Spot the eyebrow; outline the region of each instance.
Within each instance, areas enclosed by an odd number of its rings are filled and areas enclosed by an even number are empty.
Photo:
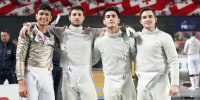
[[[144,16],[140,16],[143,17],[151,17],[155,15],[146,15]]]
[[[50,12],[38,12],[41,13],[46,14],[50,14]]]

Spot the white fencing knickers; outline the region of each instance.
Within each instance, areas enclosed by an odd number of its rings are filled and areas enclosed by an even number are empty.
[[[89,69],[88,71],[88,67],[82,66],[72,66],[64,68],[63,72],[62,87],[62,92],[63,100],[78,100],[78,97],[81,100],[98,100],[97,97],[97,93],[94,84],[92,76],[92,73]]]
[[[171,100],[171,96],[170,98],[169,93],[170,86],[169,81],[168,74],[163,74],[157,77],[154,73],[154,76],[150,78],[153,78],[149,80],[152,82],[150,82],[151,84],[147,84],[150,83],[148,82],[146,81],[150,79],[146,79],[151,75],[147,75],[146,73],[147,78],[142,78],[143,76],[138,74],[137,72],[138,79],[137,94],[137,100]]]
[[[105,76],[104,91],[104,99],[107,100],[136,100],[136,92],[134,83],[132,78],[132,74],[127,74],[129,75],[107,75]]]
[[[21,99],[23,100],[55,100],[54,90],[53,85],[53,80],[52,75],[51,68],[45,68],[33,67],[29,67],[26,69],[25,76],[25,84],[28,91],[28,97],[26,98]]]
[[[194,75],[199,74],[199,55],[188,55],[188,65],[189,75]]]

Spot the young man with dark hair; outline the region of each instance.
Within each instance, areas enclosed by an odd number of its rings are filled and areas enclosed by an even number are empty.
[[[84,16],[85,16],[84,12],[85,13],[83,8],[80,6],[74,6],[70,9],[69,14],[70,17],[71,15],[73,10],[79,10],[83,12],[83,17]]]
[[[139,38],[136,38],[136,44],[137,52],[135,65],[136,71],[136,73],[138,77],[137,96],[137,100],[169,100],[170,96],[174,96],[178,93],[179,79],[179,68],[178,63],[179,63],[177,54],[174,43],[172,38],[169,34],[162,31],[157,28],[155,24],[157,22],[157,18],[155,14],[155,10],[151,8],[147,7],[147,8],[142,9],[140,13],[140,23],[142,24],[143,28]],[[169,69],[170,71],[171,80],[171,84],[170,86],[168,75]]]
[[[55,100],[53,85],[53,81],[51,71],[53,66],[52,61],[53,51],[56,44],[55,45],[56,38],[48,26],[48,25],[52,18],[52,11],[49,5],[43,4],[39,4],[41,5],[37,8],[37,12],[35,16],[37,21],[36,25],[31,26],[30,29],[30,34],[29,34],[24,38],[19,37],[19,41],[17,46],[16,65],[16,69],[17,77],[19,85],[19,93],[21,97],[29,98],[27,99],[30,100]]]
[[[103,15],[104,17],[103,22],[106,27],[106,31],[104,36],[102,37],[97,38],[94,43],[94,51],[93,58],[94,62],[98,62],[101,56],[102,60],[103,70],[105,78],[104,89],[104,99],[107,100],[136,100],[136,95],[135,86],[133,82],[132,75],[132,62],[134,58],[136,53],[135,46],[135,42],[134,38],[130,38],[126,33],[120,29],[118,25],[120,22],[120,18],[119,11],[113,7],[109,7],[104,11]]]
[[[10,35],[8,31],[7,30],[3,30],[2,32],[1,30],[1,39],[2,43],[0,43],[0,84],[4,84],[5,80],[7,79],[10,85],[11,84],[16,84],[17,82],[15,71],[16,57],[16,45],[10,41]]]
[[[190,34],[190,39],[187,40],[184,47],[184,53],[186,53],[188,58],[188,67],[190,78],[191,84],[192,84],[191,88],[188,88],[192,90],[199,89],[199,62],[200,46],[200,41],[196,38],[196,34],[193,30]]]
[[[97,29],[88,27],[88,28],[83,27],[82,25],[85,19],[84,13],[84,9],[80,6],[73,6],[71,9],[68,17],[71,23],[72,24],[68,27],[69,26],[59,27],[53,27],[52,33],[53,32],[57,34],[55,35],[59,38],[60,42],[61,52],[61,57],[60,64],[63,69],[62,90],[62,92],[63,100],[76,100],[79,98],[82,100],[97,100],[97,95],[96,91],[92,77],[92,47],[94,38],[103,30],[101,29]],[[25,27],[22,31],[22,33],[25,33],[26,29],[30,29],[29,28],[28,26],[23,26]]]

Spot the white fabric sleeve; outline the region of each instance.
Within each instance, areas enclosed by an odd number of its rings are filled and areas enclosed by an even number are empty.
[[[133,61],[135,61],[136,53],[136,48],[135,39],[134,38],[130,38],[129,42],[130,40],[130,45],[131,59]]]
[[[94,46],[92,54],[92,65],[95,65],[97,62],[98,64],[98,62],[100,59],[100,54],[99,50],[97,46],[98,46],[97,39],[94,41]]]
[[[56,36],[59,40],[63,38],[64,36],[64,34],[65,30],[69,27],[65,26],[61,27],[56,27],[52,26],[54,27],[50,26],[49,29],[50,27],[50,31],[52,31],[52,33],[56,35]]]
[[[106,29],[107,28],[91,28],[91,30],[95,38],[100,36],[98,35]]]
[[[25,63],[27,54],[30,43],[29,43],[30,41],[29,36],[26,36],[24,39],[19,36],[18,38],[18,42],[16,54],[16,70],[17,80],[24,80],[25,78],[24,74],[25,76],[25,66],[26,68]]]
[[[184,48],[184,53],[188,53],[188,47],[189,49],[188,41],[188,39],[185,43]]]
[[[175,46],[175,45],[171,36],[167,34],[165,37],[166,38],[161,39],[163,40],[163,48],[165,52],[167,58],[167,62],[170,68],[171,85],[173,86],[174,85],[178,86],[179,84],[179,62],[177,52]]]

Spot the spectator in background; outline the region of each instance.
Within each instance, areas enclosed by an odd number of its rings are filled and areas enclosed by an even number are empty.
[[[52,58],[53,62],[53,68],[52,72],[54,83],[54,88],[55,96],[55,100],[57,100],[57,95],[59,91],[58,89],[59,87],[61,77],[62,73],[62,68],[60,66],[60,54],[56,51],[54,49],[53,56],[53,60]]]
[[[18,40],[16,39],[15,39],[11,42],[14,43],[16,46],[18,44]]]
[[[9,84],[13,84],[17,83],[16,75],[15,72],[16,56],[16,45],[10,41],[10,35],[8,31],[7,30],[3,30],[2,32],[1,30],[1,39],[2,43],[0,45],[0,84],[3,84],[6,79],[8,80]]]
[[[193,30],[190,35],[190,39],[187,40],[185,44],[184,51],[184,53],[188,55],[188,67],[190,78],[190,79],[192,86],[190,89],[192,90],[200,88],[199,87],[199,59],[200,47],[200,43],[198,39],[196,38],[196,34]]]

